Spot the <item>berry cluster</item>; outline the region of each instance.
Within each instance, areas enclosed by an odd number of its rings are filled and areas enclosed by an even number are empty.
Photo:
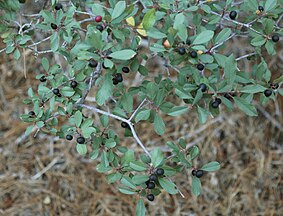
[[[192,171],[192,175],[198,177],[196,178],[200,178],[204,175],[204,171],[202,170],[193,169]]]
[[[156,183],[158,179],[158,177],[163,177],[164,173],[164,169],[160,168],[157,168],[155,172],[149,176],[149,180],[147,181],[146,182],[147,189],[150,189],[151,190],[155,188],[156,187]],[[155,195],[151,193],[147,195],[147,199],[150,201],[154,201],[155,196],[153,196]]]

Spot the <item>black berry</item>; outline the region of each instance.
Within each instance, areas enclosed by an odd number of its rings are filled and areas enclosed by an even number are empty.
[[[57,88],[56,88],[52,90],[53,93],[58,96],[60,93],[59,89]]]
[[[84,144],[85,142],[85,138],[83,137],[79,137],[78,136],[77,141],[79,144]]]
[[[152,181],[156,181],[158,178],[156,174],[152,174],[149,176],[149,180]]]
[[[164,169],[160,168],[157,168],[156,172],[155,172],[158,176],[162,176],[164,173]]]
[[[276,43],[277,42],[279,41],[279,35],[276,34],[272,36],[272,41]]]
[[[235,20],[236,16],[237,16],[237,12],[235,11],[231,11],[229,15],[230,19]]]
[[[103,26],[99,24],[99,25],[96,26],[96,29],[102,32],[104,29],[104,27]]]
[[[43,75],[40,79],[39,78],[40,82],[45,82],[47,80],[45,76]]]
[[[272,87],[274,89],[278,89],[279,88],[279,84],[277,83],[275,84],[273,84]]]
[[[215,100],[215,101],[212,102],[211,106],[216,109],[217,108],[219,107],[219,102]]]
[[[154,195],[152,194],[148,194],[147,197],[148,200],[150,201],[154,201]]]
[[[202,64],[198,64],[197,67],[198,70],[202,71],[204,69],[204,65]]]
[[[114,85],[117,85],[119,82],[118,83],[117,79],[113,78],[112,80]]]
[[[204,174],[204,171],[202,170],[197,170],[196,172],[196,176],[197,178],[201,178]]]
[[[197,56],[197,52],[196,51],[192,51],[191,50],[190,55],[192,58],[196,58]]]
[[[19,0],[19,3],[24,4],[26,1],[27,0]]]
[[[193,169],[195,170],[192,170],[192,175],[195,176],[197,171],[198,170]]]
[[[58,27],[56,24],[52,23],[50,24],[52,25],[50,25],[52,29],[56,30]]]
[[[121,127],[125,128],[129,128],[129,127],[128,123],[124,122],[122,122],[121,125]]]
[[[267,89],[264,91],[264,95],[267,97],[271,96],[273,91],[271,89]]]
[[[121,73],[116,73],[114,77],[118,82],[122,82],[123,81],[123,77]]]
[[[199,85],[199,87],[203,93],[204,92],[208,89],[207,88],[206,84],[202,83]]]
[[[69,134],[67,136],[66,134],[66,139],[69,140],[69,141],[73,139],[73,136]]]
[[[124,73],[129,73],[129,71],[130,71],[128,67],[123,67],[122,70]]]
[[[58,10],[62,9],[62,4],[58,3],[55,5],[55,10]]]
[[[217,103],[220,104],[222,103],[222,100],[219,98],[215,98],[215,101],[219,102]]]
[[[35,112],[33,111],[31,111],[27,114],[30,116],[35,116]]]
[[[150,182],[147,184],[147,188],[150,189],[154,189],[155,187],[155,183],[154,182]]]
[[[95,59],[90,59],[89,61],[89,65],[92,69],[93,68],[97,67],[98,64],[97,61],[93,60]]]
[[[70,87],[71,86],[72,88],[76,88],[78,84],[75,80],[71,81]]]
[[[263,10],[264,12],[264,7],[262,6],[258,6],[258,10],[262,12]]]
[[[180,55],[184,55],[186,53],[186,49],[184,47],[180,47],[178,51],[178,52]]]

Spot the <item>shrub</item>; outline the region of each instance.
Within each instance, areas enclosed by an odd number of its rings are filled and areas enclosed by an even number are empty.
[[[22,120],[31,124],[26,130],[26,135],[30,134],[34,128],[45,133],[49,133],[72,142],[76,142],[76,149],[79,154],[98,161],[96,170],[106,174],[108,183],[117,183],[119,192],[137,196],[137,215],[145,215],[144,199],[151,201],[164,190],[170,194],[182,194],[171,178],[177,173],[188,169],[192,170],[192,193],[198,196],[201,192],[201,177],[207,172],[214,171],[220,168],[220,163],[213,161],[195,169],[192,161],[200,154],[198,146],[188,146],[184,138],[166,144],[172,154],[166,158],[161,148],[155,148],[152,152],[142,143],[134,126],[142,121],[153,124],[155,132],[161,136],[165,133],[166,126],[162,118],[167,115],[171,116],[188,115],[189,110],[197,112],[199,120],[203,124],[211,116],[218,116],[221,109],[231,113],[235,106],[250,116],[258,116],[253,100],[264,104],[271,100],[275,100],[278,93],[283,96],[283,91],[279,87],[283,80],[283,76],[273,79],[263,54],[276,55],[276,46],[283,32],[279,25],[282,15],[282,0],[269,0],[265,1],[247,0],[241,2],[208,0],[204,1],[172,1],[166,0],[122,1],[112,0],[95,3],[91,0],[82,1],[58,1],[52,0],[37,14],[24,14],[19,8],[24,7],[25,1],[12,0],[0,2],[0,7],[3,11],[0,28],[2,38],[6,46],[2,51],[13,55],[16,61],[25,54],[25,50],[31,50],[41,61],[43,67],[38,69],[36,77],[40,82],[37,87],[33,85],[28,91],[29,98],[23,100],[25,104],[33,105],[33,110],[21,116]],[[109,118],[120,121],[125,137],[133,137],[145,154],[137,155],[134,150],[122,145],[113,125]],[[225,44],[236,37],[243,37],[252,51],[241,56],[226,49]],[[157,55],[161,60],[163,71],[154,75],[145,65],[147,61]],[[99,122],[84,115],[84,109],[100,114]],[[241,61],[249,61],[251,66],[251,71],[241,70]],[[87,103],[86,98],[91,91],[95,91],[95,103]],[[54,54],[63,57],[62,65],[53,62]],[[130,77],[140,73],[140,80],[133,85]],[[38,47],[48,47],[39,51]],[[42,37],[39,41],[38,34]]]

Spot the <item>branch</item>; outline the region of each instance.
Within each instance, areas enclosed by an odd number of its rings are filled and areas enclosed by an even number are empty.
[[[227,39],[220,43],[211,48],[210,49],[211,53],[212,52],[216,49],[221,46],[230,39],[236,35],[236,33],[233,33],[232,35],[227,38]]]
[[[242,59],[246,58],[250,56],[256,55],[256,52],[252,52],[254,53],[251,53],[241,56],[237,58],[236,57],[236,61],[238,61]]]
[[[145,98],[136,109],[130,117],[129,120],[130,122],[136,114],[143,105],[147,100],[147,98]]]
[[[130,120],[113,114],[99,109],[95,107],[83,104],[76,104],[76,106],[82,107],[93,111],[101,114],[106,115],[113,118],[127,123],[129,126],[133,135],[133,136],[137,142],[147,155],[151,158],[151,156],[150,154],[141,141],[138,136]]]
[[[92,73],[89,81],[88,87],[84,93],[83,94],[82,98],[78,101],[77,100],[77,104],[85,103],[84,102],[89,92],[90,91],[93,84],[97,79],[100,75],[102,70],[101,63],[98,63],[98,64],[95,71]]]

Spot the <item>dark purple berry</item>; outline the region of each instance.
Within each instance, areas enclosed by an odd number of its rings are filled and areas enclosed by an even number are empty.
[[[89,62],[89,67],[93,68],[97,67],[98,64],[97,61],[93,60],[95,59],[90,59]]]
[[[150,182],[147,184],[147,188],[150,189],[154,189],[155,187],[155,183],[154,182]]]
[[[58,3],[55,5],[55,10],[58,10],[62,9],[62,4]]]
[[[220,104],[222,103],[222,100],[219,98],[215,98],[215,101],[219,102],[217,103]]]
[[[184,47],[180,47],[178,51],[178,52],[180,55],[184,55],[186,53],[186,49]]]
[[[279,35],[276,34],[272,36],[272,41],[276,43],[277,42],[279,41]]]
[[[73,136],[69,134],[67,136],[66,134],[66,139],[69,140],[69,141],[73,139]]]
[[[162,176],[164,173],[164,169],[160,168],[157,168],[156,172],[155,172],[158,176]]]
[[[53,93],[58,96],[60,93],[59,89],[57,88],[56,88],[52,90]]]
[[[196,172],[196,176],[197,178],[201,178],[204,174],[204,171],[202,170],[197,170]]]
[[[213,101],[211,105],[213,109],[214,108],[215,109],[219,107],[219,102],[215,100],[216,101]]]
[[[75,80],[71,81],[70,87],[71,86],[72,88],[76,88],[78,84]]]
[[[114,78],[112,79],[113,85],[117,85],[119,82],[118,83],[117,79]]]
[[[195,170],[192,170],[192,175],[195,176],[197,171],[198,170],[193,169]]]
[[[43,75],[40,79],[39,78],[40,82],[45,82],[47,80],[45,76]]]
[[[197,56],[197,52],[193,50],[193,51],[190,52],[190,56],[193,58],[196,58]]]
[[[29,111],[28,115],[31,116],[29,117],[35,116],[35,112],[33,111]]]
[[[235,20],[235,19],[237,16],[237,12],[235,11],[231,11],[229,15],[230,19]]]
[[[208,89],[207,88],[206,84],[202,83],[199,85],[199,87],[203,93],[204,92]]]
[[[121,73],[116,73],[114,76],[114,77],[118,82],[122,82],[123,81],[123,77]]]
[[[129,73],[129,71],[130,71],[128,67],[123,67],[122,70],[124,73]]]
[[[271,96],[273,92],[271,89],[267,89],[264,91],[264,95],[267,97]]]
[[[56,30],[58,27],[56,24],[52,23],[50,24],[52,25],[50,25],[52,29]]]
[[[198,64],[197,67],[197,69],[201,71],[204,70],[204,65],[202,64]]]
[[[264,7],[262,6],[258,6],[258,10],[262,12],[264,11]]]
[[[150,201],[154,201],[154,195],[152,194],[148,194],[147,197],[148,200]]]
[[[152,174],[149,176],[149,180],[152,181],[156,181],[158,178],[156,174]]]
[[[77,141],[79,144],[84,144],[85,142],[85,138],[83,137],[79,137],[78,136]]]
[[[123,128],[130,128],[128,124],[129,123],[123,122],[121,124],[122,129]]]

